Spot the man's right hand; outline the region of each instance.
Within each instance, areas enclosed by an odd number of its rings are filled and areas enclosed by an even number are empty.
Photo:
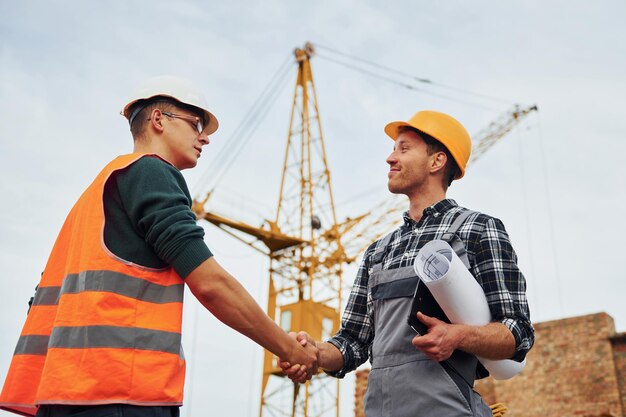
[[[279,365],[283,371],[283,373],[287,376],[294,382],[299,383],[303,383],[311,379],[313,375],[317,373],[319,355],[319,351],[314,340],[308,333],[302,331],[298,333],[290,332],[290,336],[294,338],[304,349],[303,351],[308,355],[313,354],[314,356],[314,361],[310,364],[304,361],[296,359],[291,360],[279,359]]]

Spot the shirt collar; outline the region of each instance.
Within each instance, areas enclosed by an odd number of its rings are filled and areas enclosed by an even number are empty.
[[[459,207],[455,200],[451,199],[444,199],[430,206],[425,208],[422,215],[422,219],[427,217],[433,215],[437,217],[444,214],[452,208]],[[404,226],[409,226],[416,223],[409,215],[408,210],[403,213]]]

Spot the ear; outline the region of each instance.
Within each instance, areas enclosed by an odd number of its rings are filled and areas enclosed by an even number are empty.
[[[445,152],[437,152],[431,155],[430,173],[434,174],[443,170],[447,162],[447,156]]]
[[[164,131],[164,127],[162,122],[163,120],[163,116],[162,112],[158,109],[153,109],[150,115],[150,118],[151,126],[156,132],[161,133]]]

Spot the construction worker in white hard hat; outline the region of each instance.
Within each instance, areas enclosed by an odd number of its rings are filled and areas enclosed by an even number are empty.
[[[476,358],[523,360],[534,342],[534,331],[530,321],[525,279],[517,265],[517,259],[503,224],[496,218],[458,206],[455,201],[445,197],[451,181],[462,178],[471,152],[471,139],[462,124],[447,114],[435,111],[419,111],[407,121],[398,121],[387,124],[384,131],[393,141],[393,150],[386,161],[389,166],[388,189],[395,194],[405,194],[409,199],[409,209],[404,213],[402,226],[370,246],[365,253],[337,334],[325,342],[315,341],[305,332],[291,335],[301,342],[318,347],[318,366],[330,375],[340,378],[369,359],[372,367],[364,400],[364,410],[367,417],[390,416],[399,417],[492,416],[491,410],[473,389],[474,380],[489,374]],[[427,243],[436,239],[448,241],[484,290],[493,321],[485,326],[451,324],[445,316],[434,317],[418,312],[415,317],[419,326],[410,327],[407,321],[419,280],[413,266],[418,251]],[[304,382],[309,376],[304,369],[283,359],[280,366],[293,381]],[[426,297],[417,300],[419,310],[424,310],[434,302]]]
[[[199,90],[188,81],[175,77],[166,76],[149,79],[138,88],[121,112],[129,121],[134,143],[133,153],[117,157],[104,168],[75,204],[60,232],[43,273],[16,348],[0,398],[0,408],[19,414],[42,417],[93,416],[178,416],[183,397],[186,364],[181,343],[182,307],[185,283],[204,306],[220,320],[277,355],[306,368],[309,375],[316,371],[317,354],[314,344],[304,347],[271,320],[236,279],[220,266],[203,240],[204,233],[191,210],[192,199],[180,170],[195,167],[209,136],[217,130],[218,122]]]

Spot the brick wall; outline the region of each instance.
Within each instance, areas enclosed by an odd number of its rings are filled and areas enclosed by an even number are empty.
[[[367,387],[369,372],[368,368],[364,370],[359,370],[356,372],[355,393],[355,417],[364,417],[363,404],[363,399]]]
[[[613,350],[613,354],[618,383],[619,390],[622,402],[623,415],[626,415],[626,333],[622,333],[612,338],[611,339]]]
[[[509,408],[506,417],[626,417],[626,334],[616,335],[613,320],[606,312],[535,324],[536,336],[535,346],[528,355],[526,368],[521,374],[507,381],[497,381],[487,378],[477,382],[475,388],[485,399],[488,404],[502,402]],[[355,416],[362,416],[362,399],[367,382],[368,371],[358,371],[357,376],[357,388],[355,394]]]

